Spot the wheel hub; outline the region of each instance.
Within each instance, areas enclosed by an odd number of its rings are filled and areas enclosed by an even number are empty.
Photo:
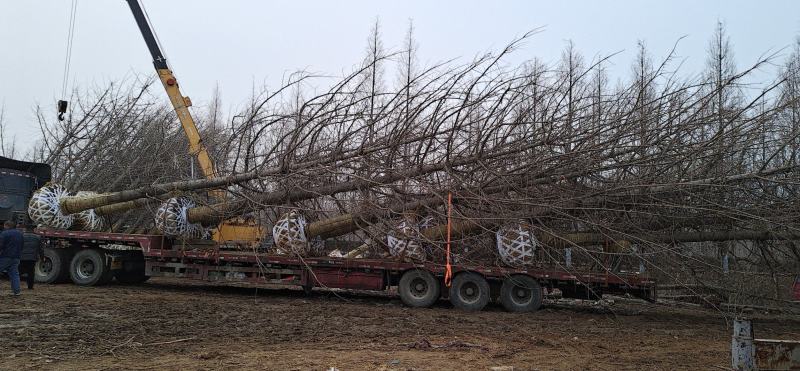
[[[85,279],[89,278],[93,275],[95,270],[95,266],[93,262],[89,259],[84,259],[80,264],[77,271],[78,276]]]
[[[417,297],[420,297],[425,296],[428,290],[428,286],[426,281],[420,278],[415,278],[412,282],[410,286],[412,294]]]
[[[39,264],[39,268],[40,272],[46,275],[50,273],[52,271],[53,267],[53,263],[51,259],[46,257],[45,256]]]
[[[461,288],[460,292],[462,297],[465,302],[474,302],[478,300],[480,296],[479,293],[479,289],[475,283],[471,282],[466,282]]]
[[[521,287],[515,287],[512,293],[513,299],[516,303],[521,304],[526,304],[532,300],[532,290]]]

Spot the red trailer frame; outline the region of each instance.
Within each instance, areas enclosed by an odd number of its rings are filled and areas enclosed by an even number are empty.
[[[140,250],[144,257],[146,276],[174,277],[219,282],[246,282],[256,284],[271,284],[300,286],[309,291],[314,287],[382,291],[397,285],[404,272],[416,269],[427,271],[439,280],[443,280],[445,269],[444,264],[428,263],[411,263],[388,259],[365,259],[322,257],[307,258],[273,255],[257,251],[227,250],[217,244],[178,242],[159,235],[147,235],[55,230],[46,229],[37,231],[48,243],[51,248],[82,249],[89,248],[100,249],[110,244],[126,246]],[[453,276],[463,272],[474,272],[484,277],[491,284],[494,295],[498,291],[503,280],[514,275],[530,276],[548,289],[558,288],[564,293],[595,298],[603,293],[631,294],[651,301],[656,299],[656,282],[645,275],[637,273],[579,272],[560,267],[534,267],[526,269],[499,267],[465,266],[452,266]],[[121,267],[114,261],[122,258],[109,252],[110,266]]]

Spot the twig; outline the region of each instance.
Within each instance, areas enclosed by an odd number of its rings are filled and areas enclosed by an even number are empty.
[[[193,340],[197,337],[190,337],[192,338],[188,338],[173,340],[171,341],[159,342],[144,344],[144,346],[148,346],[161,345],[170,344],[187,341]]]

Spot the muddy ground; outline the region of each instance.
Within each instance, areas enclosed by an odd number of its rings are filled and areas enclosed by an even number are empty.
[[[432,309],[409,309],[393,297],[375,297],[349,293],[316,292],[307,298],[301,291],[226,287],[162,279],[135,286],[78,287],[71,285],[42,285],[18,298],[8,296],[8,281],[2,282],[0,301],[0,369],[213,369],[232,368],[289,370],[360,369],[404,370],[487,369],[497,366],[513,366],[517,369],[589,369],[606,370],[629,369],[717,369],[729,366],[730,323],[720,312],[697,308],[679,308],[621,299],[602,306],[588,301],[570,302],[556,301],[534,314],[508,314],[495,305],[480,313],[460,313],[443,301]],[[800,317],[755,313],[757,337],[800,339]]]

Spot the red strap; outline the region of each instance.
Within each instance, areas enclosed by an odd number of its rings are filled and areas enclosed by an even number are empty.
[[[452,193],[448,191],[448,199],[447,222],[447,232],[446,255],[446,265],[444,281],[446,286],[449,287],[451,286],[452,275],[451,256],[451,225],[452,203]]]

